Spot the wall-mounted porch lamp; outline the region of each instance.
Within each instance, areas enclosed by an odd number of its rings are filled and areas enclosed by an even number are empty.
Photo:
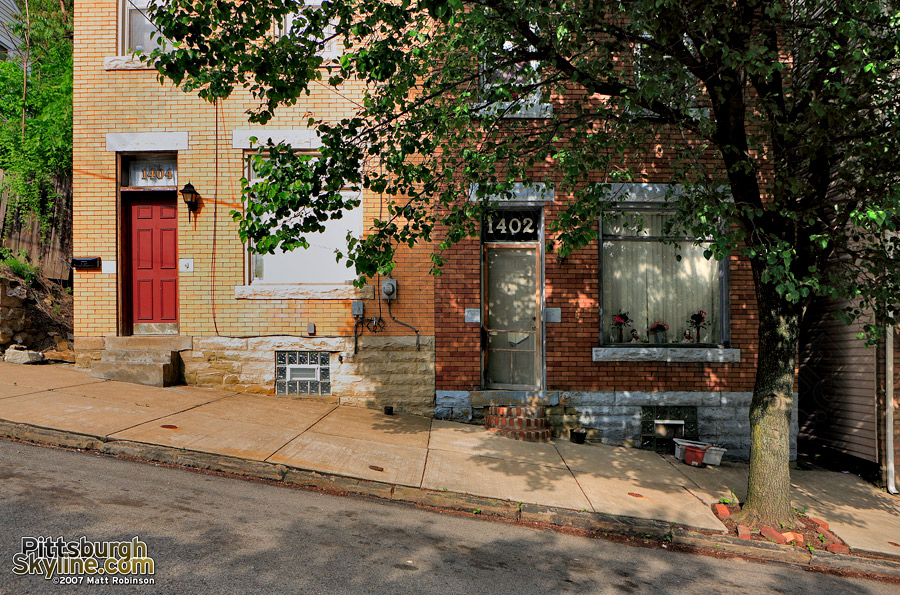
[[[196,198],[198,193],[189,181],[180,191],[183,197],[184,202],[186,205],[189,213],[188,217],[190,222],[191,213],[196,212],[199,206]]]

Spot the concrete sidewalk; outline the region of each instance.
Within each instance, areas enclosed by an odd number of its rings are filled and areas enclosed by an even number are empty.
[[[724,534],[725,529],[709,508],[720,498],[745,497],[747,465],[726,462],[722,467],[697,469],[649,451],[593,445],[576,445],[563,441],[545,444],[519,442],[492,434],[481,427],[405,415],[386,416],[377,411],[292,399],[185,387],[157,388],[96,379],[67,366],[28,366],[0,363],[0,435],[23,437],[21,427],[50,436],[74,435],[69,442],[119,454],[172,462],[221,460],[205,466],[241,472],[241,465],[251,465],[246,473],[342,490],[353,485],[364,486],[354,491],[437,505],[453,500],[478,511],[482,501],[515,511],[518,519],[549,520],[563,515],[567,520],[558,523],[578,526],[581,517],[588,526],[598,518],[664,527],[674,525]],[[900,557],[900,499],[883,493],[855,476],[823,471],[793,471],[794,505],[830,522],[832,530],[856,550]],[[318,474],[326,474],[334,484],[322,483]]]

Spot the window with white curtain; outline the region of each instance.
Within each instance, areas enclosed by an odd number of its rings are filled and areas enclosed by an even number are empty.
[[[601,334],[603,343],[687,345],[724,343],[725,337],[723,309],[726,280],[725,263],[703,257],[708,244],[695,238],[666,235],[667,243],[662,242],[666,221],[673,215],[657,205],[629,205],[621,217],[601,224],[602,277],[601,281],[602,305]],[[630,324],[616,326],[615,315],[627,314]]]

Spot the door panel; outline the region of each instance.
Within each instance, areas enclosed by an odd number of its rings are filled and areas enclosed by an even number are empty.
[[[131,253],[131,314],[135,332],[159,332],[159,328],[151,325],[170,325],[178,322],[178,300],[177,203],[174,193],[153,193],[153,195],[143,195],[132,197],[128,204]],[[171,332],[171,326],[164,331]]]
[[[483,317],[486,337],[485,352],[485,388],[540,389],[541,329],[539,317],[540,307],[540,283],[539,248],[535,246],[525,246],[517,245],[485,245],[485,312]]]

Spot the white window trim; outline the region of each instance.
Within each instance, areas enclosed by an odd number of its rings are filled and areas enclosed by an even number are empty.
[[[350,285],[333,284],[329,285],[303,284],[289,285],[279,285],[253,284],[255,285],[234,286],[234,298],[241,300],[307,300],[311,299],[322,300],[352,300],[356,299],[371,300],[375,298],[374,286],[370,285],[360,288]]]
[[[118,4],[117,17],[117,39],[118,55],[104,58],[104,70],[153,70],[153,66],[141,60],[136,54],[129,52],[128,48],[130,43],[128,28],[128,7],[146,8],[155,0],[120,0]]]
[[[359,288],[355,287],[352,280],[348,280],[343,283],[318,283],[314,282],[276,283],[253,279],[253,260],[255,255],[245,245],[246,263],[245,277],[247,284],[242,286],[235,286],[235,299],[273,300],[288,299],[374,299],[374,286]],[[248,151],[243,154],[246,175],[250,178],[249,166],[249,158],[255,153]],[[360,213],[360,227],[359,234],[363,233],[364,218],[362,209]],[[280,133],[306,133],[311,131],[303,130],[284,130]],[[244,133],[257,131],[241,131],[241,138],[245,138]],[[276,130],[266,132],[270,138]],[[296,249],[295,253],[302,254],[301,249]],[[365,208],[362,201],[358,209]],[[235,142],[239,131],[235,131]],[[303,138],[311,138],[304,134]]]
[[[343,46],[338,39],[333,39],[329,45],[331,47],[326,46],[315,54],[322,58],[324,67],[326,62],[339,58],[343,53]],[[275,34],[279,37],[284,36],[291,27],[296,13],[288,13],[281,23],[276,23],[275,30]],[[320,7],[322,4],[322,0],[305,0],[304,3],[306,7]]]

